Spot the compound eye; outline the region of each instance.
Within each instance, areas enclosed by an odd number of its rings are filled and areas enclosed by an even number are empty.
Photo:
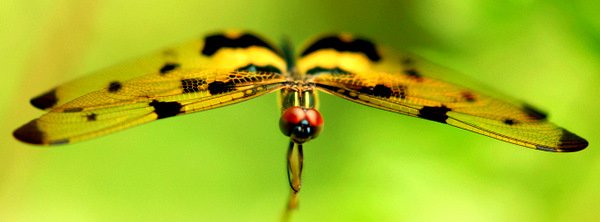
[[[283,112],[279,122],[280,129],[284,135],[288,136],[295,142],[300,144],[305,142],[311,139],[316,138],[322,129],[323,125],[323,119],[319,112],[315,109],[309,108],[308,109],[296,106],[287,109]]]
[[[307,109],[306,111],[305,109],[306,120],[307,120],[309,125],[313,126],[320,127],[323,125],[323,119],[320,113],[315,109]]]

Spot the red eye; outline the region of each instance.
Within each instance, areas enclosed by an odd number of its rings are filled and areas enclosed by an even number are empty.
[[[295,106],[297,107],[291,107],[287,109],[283,112],[279,122],[280,128],[283,134],[290,137],[294,142],[299,143],[303,143],[309,140],[317,137],[321,130],[323,125],[323,119],[319,112],[315,109],[311,108],[307,109]]]
[[[291,107],[287,109],[286,109],[282,115],[281,119],[291,124],[297,124],[304,119],[305,119],[306,114],[304,110],[302,108],[298,107]]]
[[[307,109],[305,113],[306,117],[306,118],[311,126],[315,127],[319,127],[323,125],[323,119],[319,112],[317,110],[313,109]]]

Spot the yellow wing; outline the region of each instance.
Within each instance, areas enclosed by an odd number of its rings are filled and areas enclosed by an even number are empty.
[[[90,93],[55,108],[43,116],[28,123],[15,131],[13,136],[22,141],[34,144],[56,144],[71,143],[95,137],[158,119],[210,109],[247,100],[273,91],[282,87],[282,82],[286,80],[281,74],[275,73],[237,72],[227,72],[210,70],[192,71],[175,71],[167,76],[152,74],[121,83],[117,86],[110,87]]]
[[[303,52],[298,63],[299,69],[307,73],[307,80],[316,83],[317,89],[359,103],[378,108],[447,124],[523,146],[546,151],[564,152],[581,150],[589,145],[586,140],[545,120],[547,115],[524,103],[516,102],[512,99],[495,98],[473,90],[443,81],[427,77],[432,70],[444,70],[430,65],[420,66],[423,62],[418,58],[407,55],[397,56],[388,53],[383,54],[381,50],[367,40],[344,35],[329,36],[316,41]],[[346,63],[353,60],[353,64]]]
[[[54,91],[57,99],[49,112],[15,130],[13,134],[19,140],[34,144],[56,144],[73,143],[162,118],[210,109],[247,100],[273,91],[282,87],[287,80],[284,74],[285,62],[271,46],[253,35],[238,33],[225,33],[207,37],[202,45],[197,42],[185,44],[173,50],[176,59],[168,61],[157,59],[161,56],[148,57],[132,63],[123,64],[58,87]],[[44,100],[42,96],[33,100]],[[73,97],[77,98],[68,102]]]
[[[285,71],[285,61],[278,56],[279,52],[270,44],[254,34],[238,31],[229,31],[207,35],[204,37],[160,50],[154,53],[120,64],[109,67],[75,80],[65,83],[31,99],[31,104],[38,108],[47,110],[61,105],[78,97],[102,88],[109,86],[111,82],[123,82],[130,79],[148,74],[166,74],[175,70],[207,70],[216,69],[231,70],[251,64],[258,66],[273,66],[280,70]]]

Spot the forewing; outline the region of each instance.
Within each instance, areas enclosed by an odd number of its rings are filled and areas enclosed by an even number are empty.
[[[22,141],[34,144],[58,144],[71,143],[92,138],[116,131],[159,119],[210,109],[247,100],[273,91],[282,87],[285,80],[282,74],[274,73],[236,71],[230,72],[204,70],[200,71],[175,71],[167,75],[152,74],[124,82],[118,86],[108,87],[85,95],[63,105],[56,107],[46,114],[26,124],[14,132],[14,136]]]
[[[109,67],[58,86],[38,96],[31,99],[31,104],[37,108],[47,110],[61,105],[86,94],[109,86],[113,82],[123,82],[138,77],[150,74],[165,74],[177,70],[231,70],[251,64],[258,66],[272,66],[285,72],[285,61],[279,56],[280,52],[269,43],[254,34],[240,31],[228,31],[226,32],[212,34],[166,48],[139,58]]]

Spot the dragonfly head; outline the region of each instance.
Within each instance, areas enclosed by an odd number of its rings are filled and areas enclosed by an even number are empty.
[[[292,141],[296,143],[301,144],[317,137],[323,127],[323,119],[320,113],[316,109],[312,108],[303,108],[298,106],[294,106],[284,110],[281,116],[279,123],[280,128],[283,134],[291,138]]]

